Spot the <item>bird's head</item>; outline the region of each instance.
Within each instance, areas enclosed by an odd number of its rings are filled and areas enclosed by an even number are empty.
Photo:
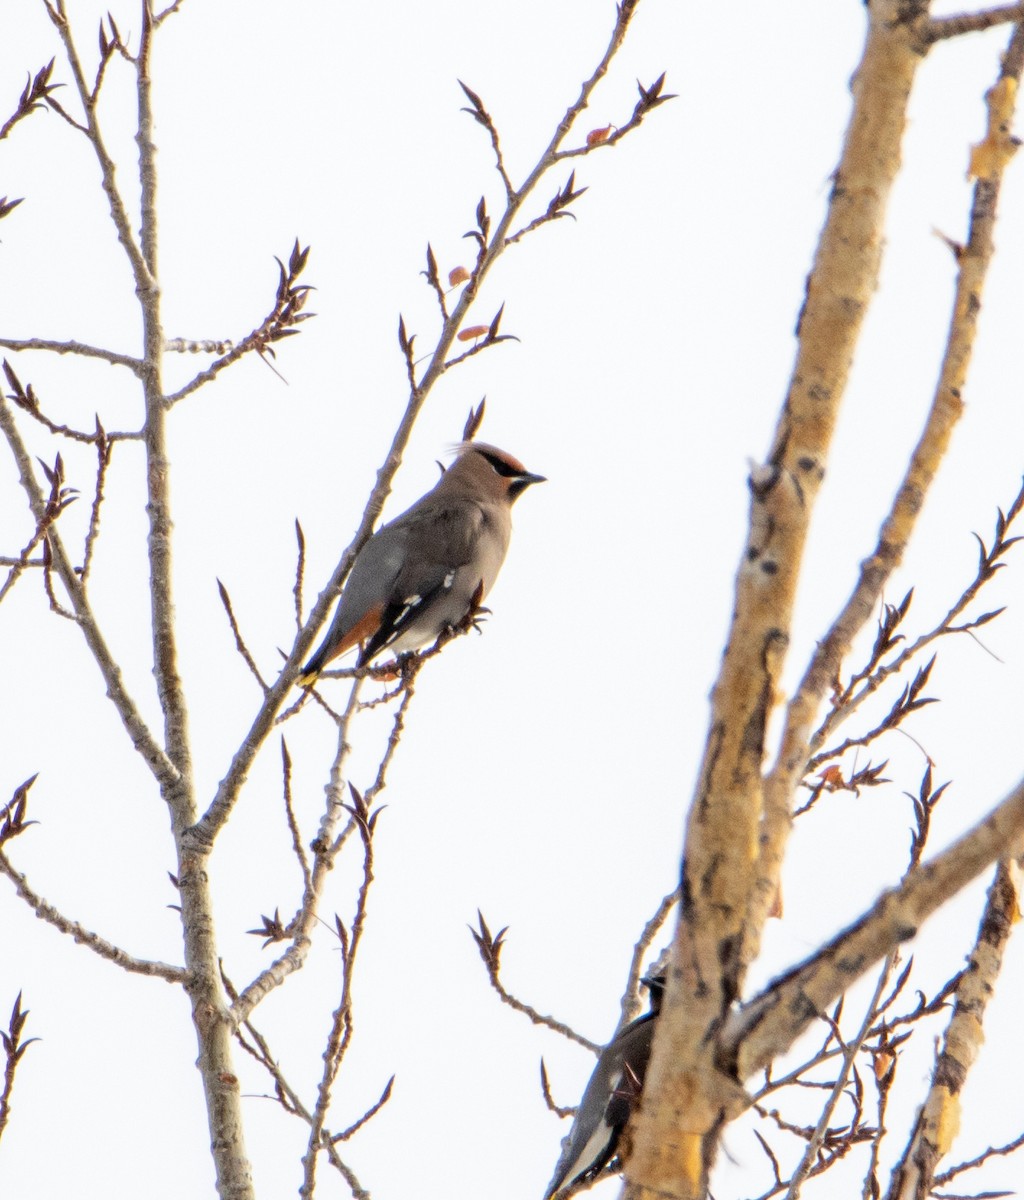
[[[661,972],[654,975],[644,976],[640,981],[642,985],[648,989],[651,1009],[652,1013],[657,1014],[660,1010],[667,979],[665,973]]]
[[[529,472],[517,458],[495,446],[474,441],[461,443],[456,448],[456,460],[443,476],[447,489],[464,488],[476,493],[481,493],[496,500],[503,500],[510,505],[532,484],[546,481],[546,477]]]

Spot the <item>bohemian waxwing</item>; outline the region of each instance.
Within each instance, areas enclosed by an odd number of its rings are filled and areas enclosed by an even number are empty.
[[[620,1136],[635,1108],[640,1095],[651,1051],[657,1015],[660,1009],[665,983],[664,974],[641,980],[650,992],[650,1011],[626,1026],[602,1051],[579,1106],[571,1130],[563,1142],[561,1155],[544,1198],[550,1200],[562,1189],[584,1180],[592,1181],[615,1154]]]
[[[328,663],[361,642],[357,665],[364,666],[385,648],[396,654],[424,646],[465,619],[475,598],[479,602],[492,587],[508,548],[511,531],[511,505],[529,485],[544,481],[544,476],[529,473],[518,459],[491,445],[467,441],[459,446],[457,457],[432,490],[401,515],[378,530],[357,554],[328,634],[297,679],[299,686],[310,686]]]

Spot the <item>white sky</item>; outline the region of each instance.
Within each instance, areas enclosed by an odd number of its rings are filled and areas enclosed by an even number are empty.
[[[375,1200],[540,1197],[565,1130],[540,1102],[536,1064],[543,1053],[560,1103],[577,1100],[593,1060],[496,1002],[466,928],[479,905],[493,928],[510,927],[502,977],[515,994],[601,1040],[612,1030],[632,942],[677,876],[683,814],[697,769],[745,523],[747,462],[764,454],[792,362],[794,326],[847,111],[865,11],[857,2],[693,5],[643,0],[628,39],[578,131],[626,121],[641,82],[666,71],[674,100],[616,148],[577,162],[577,222],[559,221],[510,251],[492,272],[475,313],[523,339],[489,350],[441,381],[418,426],[386,514],[393,516],[430,486],[471,405],[488,395],[484,435],[551,479],[516,505],[516,534],[483,637],[462,639],[424,672],[380,818],[369,932],[356,988],[358,1036],[336,1092],[335,1128],[359,1116],[395,1072],[395,1098],[345,1153]],[[398,312],[425,353],[436,330],[436,303],[420,275],[429,239],[443,271],[470,261],[473,212],[483,192],[493,213],[501,199],[487,136],[463,113],[459,77],[480,93],[499,126],[513,179],[522,179],[607,42],[614,6],[587,0],[367,5],[190,0],[161,33],[155,67],[165,325],[169,337],[238,339],[262,319],[294,236],[311,245],[312,320],[278,351],[279,379],[252,357],[181,405],[171,421],[177,600],[200,795],[208,800],[259,700],[231,643],[214,578],[226,582],[250,646],[267,672],[291,637],[295,517],[306,529],[309,604],[349,540],[406,398]],[[123,975],[39,922],[0,882],[0,1014],[23,988],[35,1044],[19,1072],[10,1127],[0,1145],[0,1195],[17,1200],[207,1197],[214,1190],[186,999],[165,983]],[[865,331],[811,543],[788,675],[795,678],[867,552],[929,402],[948,316],[954,263],[932,228],[962,238],[970,191],[963,173],[1006,32],[939,47],[919,73],[880,291]],[[10,851],[39,892],[84,924],[141,956],[180,961],[166,816],[71,625],[46,614],[38,579],[22,580],[0,614],[0,800],[34,771],[33,827]],[[0,227],[0,337],[69,337],[138,352],[134,298],[85,143],[53,114],[37,114],[0,147],[0,193],[27,199]],[[965,418],[890,601],[917,585],[912,630],[926,628],[972,576],[975,530],[989,538],[996,506],[1011,503],[1024,465],[1021,389],[1022,166],[1010,171]],[[978,818],[1020,774],[1019,699],[1024,669],[1021,562],[999,577],[982,607],[1013,606],[982,638],[1001,663],[967,639],[943,646],[930,693],[943,695],[910,729],[953,785],[937,814],[933,850]],[[756,983],[805,955],[900,875],[923,752],[899,736],[887,743],[892,789],[830,800],[799,825],[785,882],[786,916],[772,927]],[[292,913],[299,883],[282,816],[278,741],[271,739],[211,860],[227,969],[241,985],[270,960],[247,930],[266,912]],[[145,600],[140,451],[120,448],[92,594],[132,692],[154,718]],[[294,1084],[311,1094],[338,975],[338,953],[326,928],[306,969],[255,1014]],[[23,355],[11,361],[57,419],[124,429],[140,419],[131,378],[106,366]],[[1019,1133],[1020,1116],[995,1096],[1019,1058],[1020,949],[1014,946],[954,1160]],[[260,1197],[295,1194],[305,1130],[267,1099],[247,1100],[248,1142]],[[58,43],[40,2],[6,0],[0,12],[0,119]],[[313,835],[334,737],[326,718],[312,710],[287,728],[300,819]],[[981,891],[946,908],[916,949],[924,988],[948,978],[970,947]],[[132,189],[128,72],[113,67],[104,109],[124,188]],[[716,1196],[751,1196],[766,1185],[761,1153],[738,1131]],[[21,546],[27,526],[8,453],[0,448],[0,554]],[[367,786],[385,725],[369,718],[358,727],[351,779]],[[103,4],[69,0],[83,52],[91,63]],[[921,1056],[902,1068],[897,1113],[918,1100],[929,1065]],[[337,869],[323,915],[352,910],[349,862]],[[166,383],[176,387],[206,360],[169,358]],[[70,448],[69,475],[87,493],[94,465]],[[266,1093],[267,1080],[239,1058],[245,1093]],[[125,35],[138,29],[134,3],[114,10]],[[566,180],[563,168],[539,189],[540,208]],[[324,1166],[320,1196],[349,1194]],[[84,501],[65,517],[67,533],[84,529]],[[52,460],[54,447],[28,428],[34,452]]]

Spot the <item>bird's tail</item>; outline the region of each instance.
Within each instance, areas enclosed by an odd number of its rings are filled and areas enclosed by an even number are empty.
[[[296,684],[301,688],[306,688],[313,685],[326,664],[327,658],[326,647],[321,647],[307,662],[302,669],[296,680]]]

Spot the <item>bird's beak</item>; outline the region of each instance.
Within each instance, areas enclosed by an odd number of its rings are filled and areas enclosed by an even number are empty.
[[[539,475],[526,472],[522,472],[510,480],[510,485],[508,492],[510,503],[519,497],[527,488],[533,484],[547,481],[546,477]]]

